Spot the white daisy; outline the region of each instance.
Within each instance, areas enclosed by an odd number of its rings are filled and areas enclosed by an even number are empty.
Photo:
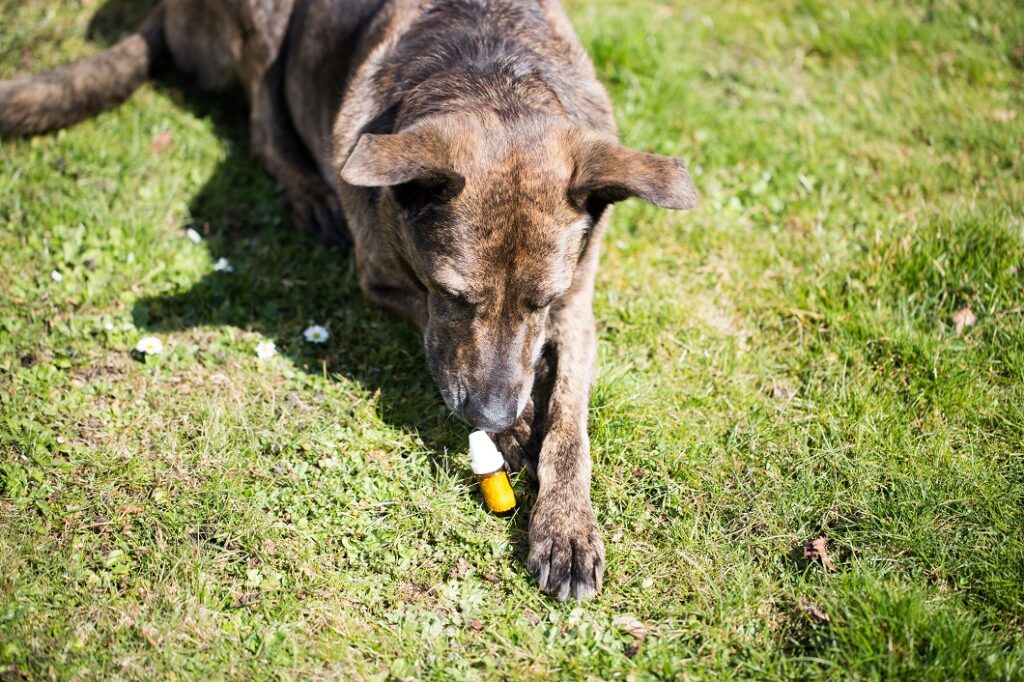
[[[159,338],[152,336],[140,338],[135,347],[135,350],[140,353],[148,355],[153,354],[160,354],[163,350],[163,345]]]
[[[307,342],[316,343],[320,344],[326,342],[330,337],[329,331],[324,327],[320,325],[310,325],[304,332],[304,337]]]
[[[112,332],[115,328],[112,322],[106,320],[103,324],[103,328],[107,331]]]
[[[273,341],[265,340],[256,344],[255,350],[257,357],[262,360],[268,359],[272,357],[276,354],[276,346]]]
[[[51,273],[51,277],[54,282],[61,282],[63,279],[63,275],[57,270],[53,270]]]
[[[202,236],[193,228],[190,228],[186,231],[186,235],[190,241],[191,241],[195,244],[199,244],[202,240]]]
[[[225,257],[220,257],[214,266],[214,271],[230,273],[234,272],[234,268]]]

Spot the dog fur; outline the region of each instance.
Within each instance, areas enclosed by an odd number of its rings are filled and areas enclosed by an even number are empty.
[[[600,242],[613,203],[633,195],[668,209],[693,207],[697,197],[683,162],[620,147],[610,103],[557,0],[163,0],[137,31],[98,56],[42,74],[0,83],[0,134],[28,134],[68,125],[123,101],[164,54],[212,91],[240,82],[250,105],[251,150],[284,187],[296,222],[325,242],[353,247],[363,291],[372,300],[411,319],[423,333],[428,366],[450,410],[492,434],[512,469],[528,466],[540,486],[531,514],[528,566],[543,590],[559,599],[590,597],[601,588],[605,550],[590,500],[591,463],[586,412],[595,371],[596,337],[591,305]]]

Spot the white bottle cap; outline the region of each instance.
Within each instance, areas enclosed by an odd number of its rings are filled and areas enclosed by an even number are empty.
[[[504,459],[485,431],[478,430],[470,434],[469,438],[471,462],[471,467],[475,475],[483,475],[493,473],[504,467]]]

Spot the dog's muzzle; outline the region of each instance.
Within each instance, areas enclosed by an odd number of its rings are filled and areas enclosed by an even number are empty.
[[[500,386],[489,386],[477,392],[472,392],[467,396],[463,416],[469,423],[479,429],[488,433],[499,433],[510,429],[522,411],[524,401],[520,399],[520,386],[502,385]]]
[[[502,391],[495,393],[470,394],[466,401],[464,409],[464,418],[474,427],[490,433],[498,433],[506,431],[512,427],[521,412],[517,393]]]

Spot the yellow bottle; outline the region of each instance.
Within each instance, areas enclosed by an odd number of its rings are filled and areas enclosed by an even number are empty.
[[[516,506],[515,496],[504,468],[504,459],[488,436],[484,431],[474,431],[470,436],[471,467],[479,482],[484,499],[491,511],[497,513],[505,512]]]

